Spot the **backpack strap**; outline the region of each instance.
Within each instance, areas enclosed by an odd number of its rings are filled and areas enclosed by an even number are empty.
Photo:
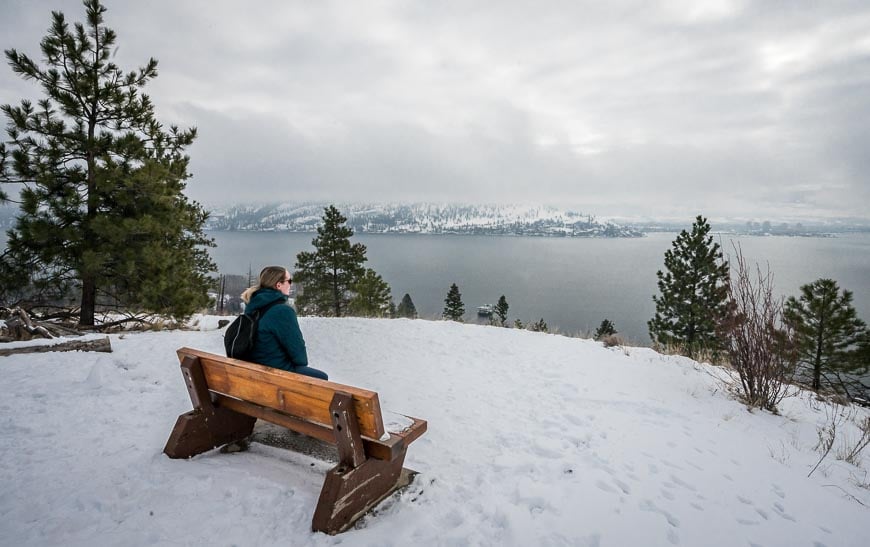
[[[257,313],[257,320],[261,319],[269,309],[282,302],[281,298],[273,301],[252,313]]]

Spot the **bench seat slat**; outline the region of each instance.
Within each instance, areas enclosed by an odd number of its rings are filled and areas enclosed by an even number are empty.
[[[267,408],[288,413],[312,421],[324,424],[331,424],[329,406],[335,391],[342,391],[352,395],[361,435],[375,439],[382,437],[385,431],[377,392],[313,378],[243,361],[226,358],[190,348],[182,348],[177,351],[180,360],[187,354],[199,357],[209,390],[218,393],[257,404]],[[214,357],[233,363],[231,367],[226,366]]]

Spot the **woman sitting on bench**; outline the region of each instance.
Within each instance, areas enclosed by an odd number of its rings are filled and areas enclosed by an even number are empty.
[[[246,305],[245,312],[249,314],[258,310],[264,310],[260,315],[255,344],[250,357],[250,361],[256,363],[328,381],[328,376],[325,372],[308,366],[306,347],[294,309],[287,304],[292,280],[287,269],[281,266],[268,266],[261,271],[258,284],[246,289],[241,296]]]

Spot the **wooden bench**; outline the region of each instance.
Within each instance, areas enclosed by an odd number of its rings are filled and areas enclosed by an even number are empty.
[[[171,458],[188,458],[225,444],[244,439],[252,433],[255,421],[259,418],[303,434],[335,444],[338,451],[339,463],[327,473],[312,522],[312,530],[333,534],[346,530],[361,516],[396,489],[402,476],[407,476],[402,467],[408,445],[426,431],[427,421],[408,417],[401,432],[386,432],[377,393],[367,390],[309,377],[188,348],[181,348],[177,352],[193,407],[192,411],[180,415],[163,451]]]

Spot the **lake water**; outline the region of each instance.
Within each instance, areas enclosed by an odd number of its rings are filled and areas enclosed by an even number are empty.
[[[396,303],[409,292],[421,317],[439,319],[450,283],[458,284],[470,323],[478,321],[475,310],[479,305],[496,302],[503,293],[509,304],[509,321],[519,317],[525,324],[543,318],[552,330],[570,334],[592,332],[605,317],[612,320],[620,333],[634,344],[649,344],[646,322],[655,314],[651,295],[658,293],[656,271],[663,268],[664,253],[677,235],[673,233],[654,233],[640,239],[395,235],[365,234],[353,236],[352,241],[367,245],[368,264],[389,283]],[[858,316],[870,323],[870,234],[852,234],[831,238],[768,237],[716,235],[725,252],[733,254],[732,241],[740,244],[747,260],[771,266],[776,293],[796,296],[800,286],[825,276],[836,280],[842,289],[852,290]],[[286,265],[292,272],[298,251],[311,251],[314,234],[262,232],[211,232],[218,246],[210,251],[222,273],[247,274],[249,267],[256,273],[267,264]]]
[[[655,314],[651,295],[658,293],[656,271],[663,268],[664,253],[671,245],[676,233],[654,233],[642,238],[566,238],[359,234],[351,239],[367,245],[368,264],[390,284],[396,304],[406,292],[410,294],[421,317],[439,319],[450,284],[455,282],[459,286],[469,323],[480,321],[475,312],[478,305],[494,303],[504,293],[510,306],[509,321],[519,318],[525,323],[543,318],[552,330],[570,334],[592,332],[604,318],[609,318],[624,337],[634,344],[649,344],[646,322]],[[800,286],[822,277],[833,278],[843,288],[854,292],[854,305],[860,318],[870,323],[870,234],[851,234],[830,238],[739,236],[725,234],[714,236],[727,253],[733,254],[732,242],[739,243],[747,260],[770,266],[777,294],[797,296]],[[222,273],[247,275],[249,267],[257,274],[264,265],[279,264],[293,269],[298,251],[313,250],[310,233],[244,232],[210,232],[218,246],[210,251]],[[0,233],[0,244],[5,244],[5,233]]]

